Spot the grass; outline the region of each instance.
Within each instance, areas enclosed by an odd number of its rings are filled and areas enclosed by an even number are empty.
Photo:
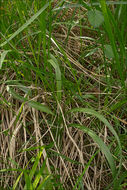
[[[127,122],[127,36],[126,32],[127,28],[127,3],[125,0],[121,1],[89,0],[73,0],[69,1],[63,0],[36,0],[32,1],[28,0],[18,1],[1,0],[0,29],[1,27],[0,37],[1,41],[0,46],[0,145],[0,189],[13,190],[19,189],[56,190],[84,190],[101,190],[105,189],[120,190],[126,189],[127,185],[126,176],[127,178],[127,142],[126,130]]]

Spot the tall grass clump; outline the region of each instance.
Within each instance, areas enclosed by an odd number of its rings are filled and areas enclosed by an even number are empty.
[[[92,190],[102,190],[106,189],[119,190],[126,189],[127,185],[127,168],[126,164],[127,160],[126,144],[127,108],[127,21],[127,2],[124,0],[119,1],[91,0],[73,0],[69,1],[65,0],[33,0],[11,0],[1,0],[0,15],[0,81],[0,185],[0,189],[52,190],[79,190],[83,189]]]

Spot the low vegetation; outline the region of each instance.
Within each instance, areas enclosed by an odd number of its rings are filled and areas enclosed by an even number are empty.
[[[11,0],[1,0],[0,39],[1,39],[0,48],[0,143],[0,189],[9,190],[73,190],[102,190],[106,189],[119,190],[123,190],[127,188],[127,138],[126,134],[127,118],[127,1],[83,0]]]

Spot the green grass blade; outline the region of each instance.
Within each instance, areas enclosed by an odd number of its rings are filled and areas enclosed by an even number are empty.
[[[37,189],[38,190],[42,190],[43,189],[48,190],[48,187],[47,189],[46,185],[49,181],[51,177],[51,175],[49,175],[46,177],[45,178],[41,183]],[[50,186],[50,190],[53,190],[54,188]]]
[[[115,37],[114,37],[111,25],[109,18],[109,17],[106,4],[105,0],[100,0],[101,7],[104,17],[105,24],[106,30],[108,34],[109,40],[110,40],[114,55],[116,63],[117,71],[121,79],[121,84],[124,85],[124,81],[123,68],[121,64],[120,65],[119,55],[117,49],[116,43],[115,41]]]
[[[32,169],[30,170],[29,179],[31,182],[32,180],[32,179],[36,171],[36,169],[38,165],[40,159],[42,155],[43,151],[44,148],[42,147],[38,154],[37,155],[37,156],[33,165]],[[27,189],[27,185],[26,183],[24,189]],[[26,177],[27,179],[27,176]]]
[[[115,186],[116,190],[118,187],[118,190],[122,190],[122,183],[126,182],[124,183],[127,185],[126,181],[127,183],[127,171],[123,172],[125,173],[122,173],[120,177],[116,183]]]
[[[29,175],[30,179],[31,181],[35,173],[37,167],[40,159],[42,155],[44,147],[43,149],[43,146],[41,152],[40,150],[37,156],[34,164],[31,170]]]
[[[25,183],[26,184],[24,190],[33,190],[33,187],[29,176],[26,171],[24,171]]]
[[[122,35],[121,29],[119,25],[118,23],[117,25],[116,19],[110,10],[111,9],[106,10],[108,11],[109,18],[113,27],[114,27],[114,37],[116,32],[116,39],[117,39],[119,43],[119,47],[120,51],[119,50],[120,57],[120,61],[121,67],[123,70],[123,76],[127,75],[125,73],[124,67],[125,69],[125,60],[127,56],[125,51],[125,47],[124,36],[127,36],[123,34]],[[126,26],[126,22],[125,21],[126,21],[125,19],[124,23],[122,21],[122,25],[124,25],[125,22],[125,24]]]
[[[16,180],[16,181],[13,186],[12,190],[15,190],[22,176],[24,171],[28,165],[30,161],[30,159],[24,169],[23,171],[22,169],[22,171]]]
[[[78,88],[79,93],[81,96],[81,92],[78,82],[77,77],[74,71],[71,63],[66,53],[62,47],[57,41],[56,39],[52,37],[53,44],[54,42],[57,47],[61,52],[65,60],[65,64],[67,64],[70,68],[74,78],[76,82],[76,84]]]
[[[29,151],[38,150],[36,149],[41,149],[43,147],[45,148],[47,146],[38,146],[36,147],[32,147],[25,149],[24,149],[19,152]]]
[[[108,5],[126,5],[127,3],[127,2],[123,1],[116,1],[118,2],[112,1],[106,1],[105,3]],[[95,2],[95,4],[93,1],[92,5],[100,5],[100,3],[99,2]]]
[[[120,172],[122,163],[122,152],[121,143],[119,138],[115,130],[114,129],[107,120],[107,119],[104,118],[101,114],[97,112],[92,109],[86,108],[75,108],[69,111],[72,112],[81,112],[89,114],[96,117],[106,125],[115,137],[118,143],[120,155],[120,160],[119,164],[120,163],[118,172],[115,174],[113,172],[114,177],[114,181],[116,179]],[[114,169],[113,170],[114,172]]]
[[[50,155],[50,152],[54,155],[52,156],[56,155],[54,156],[58,156],[68,161],[73,164],[80,165],[82,165],[82,163],[75,160],[73,160],[66,156],[51,149],[52,150],[48,150],[48,151]]]
[[[16,181],[13,186],[12,190],[15,190],[23,174],[23,172],[21,172],[21,173],[16,180]]]
[[[7,89],[10,94],[15,98],[21,101],[22,102],[27,103],[29,106],[41,111],[49,114],[54,115],[54,114],[47,106],[42,104],[38,102],[36,102],[32,100],[28,100],[28,99],[23,97],[19,95],[13,90],[11,90],[13,89],[8,86]]]
[[[53,66],[54,70],[55,68],[56,79],[57,93],[57,98],[59,102],[61,99],[61,87],[62,89],[61,85],[62,87],[61,77],[61,73],[58,62],[57,62],[56,58],[52,55],[50,55],[51,59],[47,61]]]
[[[22,171],[22,169],[11,168],[9,169],[2,169],[1,168],[0,173],[4,172],[15,171]]]
[[[108,148],[101,139],[101,138],[98,137],[95,132],[84,126],[82,126],[77,124],[73,124],[70,126],[75,127],[83,131],[89,135],[94,141],[95,142],[98,144],[101,150],[107,159],[111,169],[113,177],[114,178],[116,174],[116,168],[114,160],[111,153],[110,152]]]
[[[38,174],[37,174],[33,184],[34,189],[36,189],[37,186],[42,175],[42,173],[45,173],[43,172],[46,166],[46,158],[43,163],[41,168],[40,169]]]
[[[0,70],[2,67],[2,65],[7,54],[7,53],[11,51],[12,50],[5,50],[1,53],[0,64]]]
[[[81,4],[70,4],[68,3],[63,6],[58,7],[53,9],[53,11],[64,10],[62,9],[76,8],[84,7],[88,10],[90,10],[91,9],[90,4],[86,3],[82,0],[79,0],[79,3]]]
[[[41,111],[49,114],[54,115],[54,114],[47,106],[42,104],[38,102],[33,101],[29,101],[28,104],[29,106]]]
[[[73,190],[77,190],[77,187],[78,185],[81,181],[86,171],[90,165],[92,161],[98,152],[98,151],[93,155],[92,156],[86,165],[82,173],[77,180],[76,184],[74,185]],[[80,190],[80,189],[79,188],[79,190]]]
[[[123,105],[127,105],[127,99],[123,99],[125,100],[121,100],[115,104],[111,106],[110,111],[111,112],[122,107]]]
[[[4,46],[5,45],[20,33],[26,28],[40,15],[49,5],[49,3],[47,3],[35,14],[24,24],[15,32],[13,33],[9,39],[1,44],[0,47]]]

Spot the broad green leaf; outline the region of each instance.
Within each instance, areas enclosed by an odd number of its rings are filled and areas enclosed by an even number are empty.
[[[106,57],[110,59],[112,58],[113,59],[114,58],[114,54],[112,48],[112,46],[107,44],[106,46],[105,44],[105,47],[104,52]]]
[[[2,65],[7,54],[7,53],[11,51],[12,50],[5,50],[1,53],[0,64],[0,70],[2,67]]]
[[[104,21],[104,18],[102,14],[99,10],[93,9],[95,10],[92,10],[88,11],[88,19],[91,25],[96,28],[100,26]]]
[[[15,32],[13,33],[9,39],[1,44],[0,47],[4,46],[5,45],[15,37],[26,28],[28,27],[26,26],[29,26],[42,12],[49,6],[49,2],[47,3],[35,14],[24,24]]]

